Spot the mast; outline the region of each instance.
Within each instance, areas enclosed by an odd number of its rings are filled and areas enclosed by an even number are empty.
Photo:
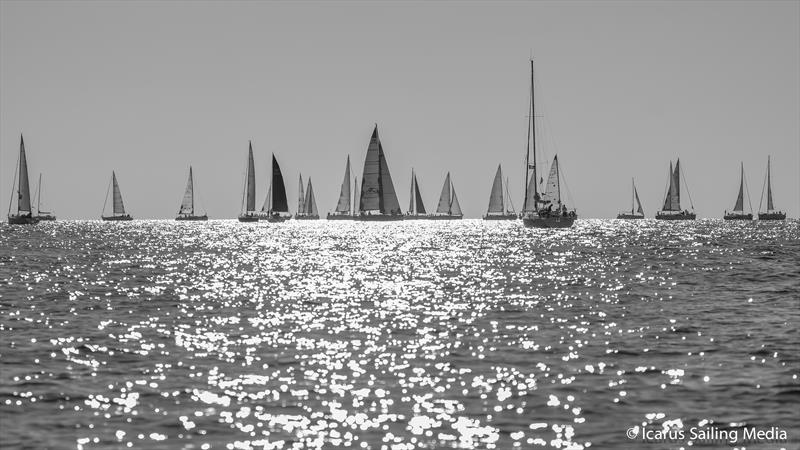
[[[635,188],[634,180],[632,177],[632,190],[631,209],[631,214],[635,213],[634,212],[634,198],[635,192],[634,194]]]
[[[38,214],[40,210],[41,190],[41,184],[42,174],[40,173],[38,181],[37,194],[37,214]]]
[[[530,60],[531,70],[530,106],[529,111],[530,115],[528,123],[528,134],[526,156],[525,196],[523,206],[523,210],[528,207],[529,189],[530,182],[529,171],[533,169],[533,195],[534,201],[533,210],[535,211],[538,207],[537,196],[538,198],[536,159],[535,136],[535,129],[534,82],[534,72],[533,59]],[[531,149],[533,150],[533,162],[532,166],[529,164]]]
[[[767,182],[767,211],[769,212],[774,209],[772,193],[771,186],[771,170],[770,157],[768,154]]]

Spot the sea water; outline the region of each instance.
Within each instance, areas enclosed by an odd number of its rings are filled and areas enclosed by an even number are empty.
[[[800,437],[800,298],[800,226],[797,222],[753,223],[581,220],[568,230],[525,229],[520,223],[479,221],[370,223],[309,221],[274,224],[213,220],[208,222],[138,221],[123,223],[64,221],[27,226],[0,226],[0,448],[161,448],[165,449],[302,448],[674,448],[705,444],[691,430],[728,432],[713,445],[730,448],[724,440],[735,430],[776,428],[786,434],[777,447],[797,448]],[[757,441],[747,448],[777,448]]]

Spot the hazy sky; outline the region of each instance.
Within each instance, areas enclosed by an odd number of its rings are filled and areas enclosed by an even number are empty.
[[[582,217],[612,217],[630,203],[630,178],[634,176],[648,217],[662,205],[670,160],[680,157],[698,217],[719,217],[736,202],[739,163],[743,160],[754,210],[758,207],[768,153],[772,155],[775,203],[796,219],[800,209],[800,1],[709,2],[254,2],[28,2],[0,0],[0,201],[7,208],[21,131],[25,136],[32,181],[44,173],[44,204],[62,218],[99,218],[112,169],[116,170],[128,211],[137,218],[173,218],[180,205],[189,165],[193,164],[197,193],[211,218],[234,218],[240,209],[248,139],[254,142],[259,207],[266,193],[270,152],[275,152],[284,170],[291,205],[296,204],[297,173],[312,177],[321,215],[335,207],[348,153],[359,178],[373,124],[377,122],[401,205],[407,208],[411,167],[415,168],[427,209],[434,208],[446,171],[450,171],[465,215],[476,218],[485,212],[497,163],[510,178],[514,203],[521,207],[529,88],[529,56],[533,54],[537,71],[537,108],[546,122],[544,152],[550,157],[557,152],[575,205]]]

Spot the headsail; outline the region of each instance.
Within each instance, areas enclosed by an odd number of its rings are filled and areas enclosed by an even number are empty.
[[[553,160],[544,193],[541,197],[543,202],[548,202],[553,205],[557,205],[561,203],[559,173],[557,154]]]
[[[193,183],[193,176],[192,167],[190,166],[189,174],[187,183],[185,191],[182,202],[180,207],[179,214],[183,214],[194,215],[194,206]]]
[[[20,147],[19,163],[18,204],[18,214],[28,214],[32,213],[30,194],[30,189],[28,172],[27,161],[24,144],[24,141],[21,134]]]
[[[117,179],[114,171],[112,171],[113,197],[113,213],[125,215],[125,210],[121,193]]]
[[[743,162],[741,168],[740,184],[737,199],[733,211],[736,212],[743,212],[744,183],[744,179]]]
[[[414,186],[414,191],[416,211],[412,211],[418,214],[426,214],[426,212],[417,181],[416,177],[415,175],[413,180]]]
[[[449,214],[451,207],[451,188],[450,173],[448,172],[445,179],[444,184],[442,188],[436,212],[440,214]]]
[[[662,211],[680,211],[679,187],[680,183],[679,176],[679,161],[677,161],[673,171],[673,164],[670,161],[669,176],[669,185]]]
[[[501,167],[499,164],[498,166],[491,191],[488,209],[488,213],[503,213],[504,211],[502,184],[502,172]]]
[[[272,178],[270,187],[272,195],[271,212],[287,212],[289,211],[285,185],[281,170],[274,154],[272,156]]]
[[[350,159],[348,154],[345,173],[343,181],[341,187],[339,199],[335,211],[338,213],[349,213],[350,211],[351,196],[350,183]]]
[[[317,216],[318,212],[316,203],[313,191],[313,187],[311,182],[311,178],[309,176],[308,182],[308,186],[306,190],[304,202],[304,211],[306,215],[313,216]]]
[[[378,211],[382,214],[394,214],[399,213],[400,207],[389,171],[384,152],[378,134],[377,125],[376,125],[369,143],[363,172],[360,205],[360,211]]]
[[[252,143],[250,142],[249,146],[246,178],[245,191],[245,212],[250,212],[255,211],[256,193],[254,160],[253,156]]]
[[[449,213],[450,215],[459,216],[463,215],[462,212],[456,193],[454,188],[452,188],[452,198],[450,207],[450,211]]]
[[[644,211],[642,207],[641,203],[639,199],[637,190],[636,189],[635,184],[634,187],[634,195],[637,207],[637,212],[643,215],[644,215]]]

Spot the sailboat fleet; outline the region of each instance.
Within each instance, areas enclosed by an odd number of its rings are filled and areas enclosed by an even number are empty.
[[[360,187],[358,178],[353,176],[349,154],[346,161],[344,176],[335,209],[326,216],[326,220],[389,221],[421,219],[434,220],[462,220],[463,215],[451,175],[447,171],[435,212],[429,212],[425,207],[415,171],[411,173],[409,207],[406,213],[402,212],[376,124],[371,135],[365,156]],[[542,172],[537,152],[536,106],[534,92],[534,67],[531,59],[531,78],[527,145],[525,153],[524,199],[521,212],[517,213],[509,194],[508,179],[503,179],[502,167],[498,165],[492,184],[484,220],[522,220],[524,226],[534,228],[569,228],[578,217],[576,210],[568,207],[562,194],[563,175],[557,155],[553,156],[546,180],[538,174]],[[241,222],[283,222],[291,218],[284,177],[276,156],[272,154],[270,179],[264,204],[260,210],[256,210],[256,177],[253,150],[251,141],[248,147],[240,212],[237,219]],[[14,193],[9,204],[8,224],[34,224],[41,221],[55,221],[53,212],[41,210],[42,183],[40,174],[37,192],[36,212],[32,208],[27,158],[24,140],[20,135],[20,149],[13,184]],[[694,220],[696,216],[688,189],[690,209],[681,206],[681,180],[686,185],[678,159],[674,165],[670,161],[668,181],[663,205],[654,217],[660,220]],[[116,173],[112,171],[101,217],[103,221],[130,221],[134,218],[126,211]],[[300,174],[298,188],[298,203],[294,220],[316,220],[320,218],[310,176],[305,185]],[[738,194],[733,209],[724,213],[724,220],[753,220],[753,213],[742,162]],[[175,221],[206,221],[209,215],[196,213],[193,171],[190,165],[186,189]],[[757,219],[762,221],[785,220],[786,212],[774,208],[771,178],[771,161],[769,156],[761,202],[766,192],[766,210],[760,202]],[[617,219],[629,220],[646,218],[635,184],[631,179],[631,208],[618,214]],[[106,214],[109,192],[112,200],[110,214]],[[748,198],[749,211],[744,210],[744,195]]]

